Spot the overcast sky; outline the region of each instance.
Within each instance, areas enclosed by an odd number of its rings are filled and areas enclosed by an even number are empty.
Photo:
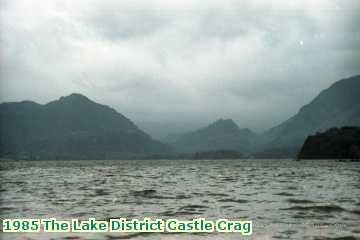
[[[237,0],[194,0],[190,1],[168,0],[106,0],[50,0],[0,0],[1,15],[0,20],[0,47],[1,101],[15,101],[27,99],[43,103],[77,91],[98,102],[109,105],[136,122],[154,122],[170,124],[188,123],[207,124],[219,118],[233,118],[240,126],[260,130],[279,123],[296,113],[301,106],[307,103],[323,89],[339,79],[360,73],[360,0],[301,1]]]

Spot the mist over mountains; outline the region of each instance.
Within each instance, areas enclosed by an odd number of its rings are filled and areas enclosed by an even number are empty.
[[[183,152],[187,153],[196,152],[213,151],[225,149],[230,150],[236,150],[240,152],[250,152],[254,141],[256,137],[254,133],[250,130],[245,128],[241,130],[236,123],[231,119],[219,119],[213,123],[208,126],[192,132],[186,133],[178,137],[172,144],[179,152]]]
[[[307,105],[301,108],[297,114],[280,124],[260,134],[256,134],[249,129],[241,128],[231,119],[220,119],[202,128],[182,134],[169,135],[165,144],[153,139],[122,114],[109,107],[94,102],[80,94],[72,94],[44,105],[29,101],[6,103],[0,104],[0,128],[1,132],[0,145],[0,157],[31,159],[110,159],[140,157],[152,155],[171,155],[175,153],[190,153],[229,150],[240,152],[247,156],[270,157],[294,157],[308,135],[334,127],[349,126],[360,126],[360,76],[355,76],[337,82],[323,91]]]

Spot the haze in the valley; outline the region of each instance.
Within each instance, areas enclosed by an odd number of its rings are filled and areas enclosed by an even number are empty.
[[[174,1],[163,0],[151,1],[72,1],[0,0],[1,75],[0,90],[1,102],[8,101],[32,100],[43,104],[75,92],[83,94],[97,102],[111,106],[135,122],[138,126],[157,138],[163,138],[169,133],[183,132],[206,126],[220,118],[232,118],[240,127],[261,131],[278,124],[296,113],[300,107],[309,102],[321,91],[336,81],[360,73],[360,5],[357,0],[336,1],[332,0],[308,1]]]

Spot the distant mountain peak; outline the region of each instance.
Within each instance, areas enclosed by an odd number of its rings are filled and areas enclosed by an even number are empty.
[[[62,96],[57,100],[52,101],[45,105],[74,105],[78,106],[91,105],[97,105],[99,104],[86,97],[86,96],[79,93],[73,93],[71,94],[66,96]]]
[[[60,97],[59,101],[69,101],[67,100],[74,101],[92,101],[89,98],[84,95],[83,95],[79,93],[73,93],[67,96],[64,96]]]
[[[235,124],[233,120],[229,118],[230,119],[225,119],[221,118],[217,120],[216,119],[215,123],[222,123],[231,124]]]
[[[223,118],[217,120],[209,125],[205,127],[192,132],[187,133],[177,138],[177,140],[172,143],[174,147],[178,149],[179,152],[183,152],[187,153],[192,152],[214,151],[221,150],[234,150],[244,152],[248,152],[250,145],[250,143],[254,137],[254,134],[248,129],[240,129],[236,123],[231,119],[221,119]]]
[[[208,126],[208,128],[214,128],[231,129],[239,129],[238,125],[231,119],[223,119],[221,118],[216,121]]]

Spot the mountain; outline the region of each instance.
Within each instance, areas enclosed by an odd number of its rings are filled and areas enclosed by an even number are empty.
[[[330,129],[323,133],[317,133],[316,135],[310,136],[307,138],[298,156],[299,159],[360,159],[360,127],[345,127],[341,128],[334,128]]]
[[[312,135],[318,131],[323,131],[333,127],[350,126],[360,126],[360,76],[355,76],[350,78],[344,79],[337,82],[332,85],[327,89],[322,91],[315,99],[308,104],[302,107],[297,114],[279,125],[269,130],[263,135],[263,139],[260,145],[262,149],[280,148],[291,149],[299,149],[308,135]]]
[[[252,142],[255,137],[255,135],[251,130],[247,129],[240,129],[233,120],[229,119],[220,119],[215,122],[204,128],[199,129],[195,131],[184,134],[178,137],[173,143],[174,148],[179,152],[186,153],[205,152],[209,151],[228,150],[233,150],[241,152],[247,152],[251,149]]]
[[[50,159],[58,158],[61,159],[94,159],[123,158],[149,154],[153,154],[166,153],[171,151],[169,147],[152,139],[127,118],[110,107],[96,103],[81,94],[71,94],[58,100],[42,105],[29,101],[6,103],[0,104],[0,129],[1,133],[0,142],[0,157]]]

